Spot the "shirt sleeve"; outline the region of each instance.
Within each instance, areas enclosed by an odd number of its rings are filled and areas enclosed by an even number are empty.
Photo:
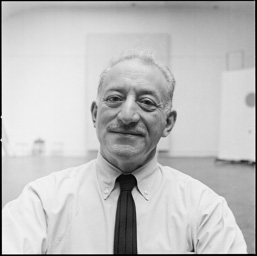
[[[228,206],[226,200],[222,197],[217,195],[213,192],[209,192],[208,196],[204,196],[202,206],[200,206],[198,217],[198,222],[196,248],[196,252],[201,254],[218,253],[228,254],[241,253],[247,253],[247,247],[242,233],[237,224],[234,216],[232,212]]]
[[[34,187],[30,182],[23,190],[20,196],[16,199],[7,203],[4,207],[2,211],[2,254],[42,254],[46,253],[47,243],[47,220],[46,215],[43,208],[41,199],[39,194],[35,186]]]

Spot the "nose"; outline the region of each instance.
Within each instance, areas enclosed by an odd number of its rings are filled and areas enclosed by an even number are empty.
[[[127,97],[127,98],[123,103],[121,107],[121,109],[119,113],[118,114],[118,119],[123,123],[126,125],[133,124],[131,123],[136,123],[139,121],[140,117],[138,113],[137,105],[135,101],[134,97]]]

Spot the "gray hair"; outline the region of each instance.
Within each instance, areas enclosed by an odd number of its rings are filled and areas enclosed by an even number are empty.
[[[99,82],[97,95],[99,96],[103,84],[107,74],[111,69],[112,67],[121,62],[127,60],[135,59],[139,59],[144,63],[150,65],[152,65],[158,68],[164,76],[168,84],[168,99],[165,105],[165,110],[167,111],[171,111],[172,107],[172,103],[173,95],[175,87],[175,80],[173,75],[168,67],[155,59],[154,54],[152,51],[146,50],[137,50],[134,49],[130,50],[126,50],[126,51],[111,59],[108,66],[104,69],[100,75],[100,80]]]

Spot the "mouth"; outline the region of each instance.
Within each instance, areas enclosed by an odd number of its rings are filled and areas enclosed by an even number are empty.
[[[121,134],[126,136],[127,135],[137,136],[142,137],[144,136],[144,134],[136,131],[122,131],[124,130],[120,131],[115,131],[117,130],[113,131],[110,131],[110,132],[118,134]]]
[[[124,127],[116,125],[110,125],[107,129],[108,132],[121,135],[125,137],[130,136],[145,137],[147,134],[147,132],[145,128],[138,126],[134,127],[124,126]]]

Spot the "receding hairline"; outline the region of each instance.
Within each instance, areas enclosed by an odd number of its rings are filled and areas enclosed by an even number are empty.
[[[105,77],[103,84],[107,81],[110,75],[112,76],[115,75],[118,69],[119,70],[123,70],[121,71],[128,69],[128,72],[130,72],[130,68],[134,68],[133,73],[134,71],[136,75],[137,71],[139,74],[141,71],[141,66],[143,71],[145,68],[147,72],[157,72],[163,81],[167,83],[167,79],[166,78],[161,71],[157,66],[151,63],[146,62],[143,60],[139,58],[135,58],[133,59],[127,59],[117,63],[107,69],[106,69],[104,77]]]

